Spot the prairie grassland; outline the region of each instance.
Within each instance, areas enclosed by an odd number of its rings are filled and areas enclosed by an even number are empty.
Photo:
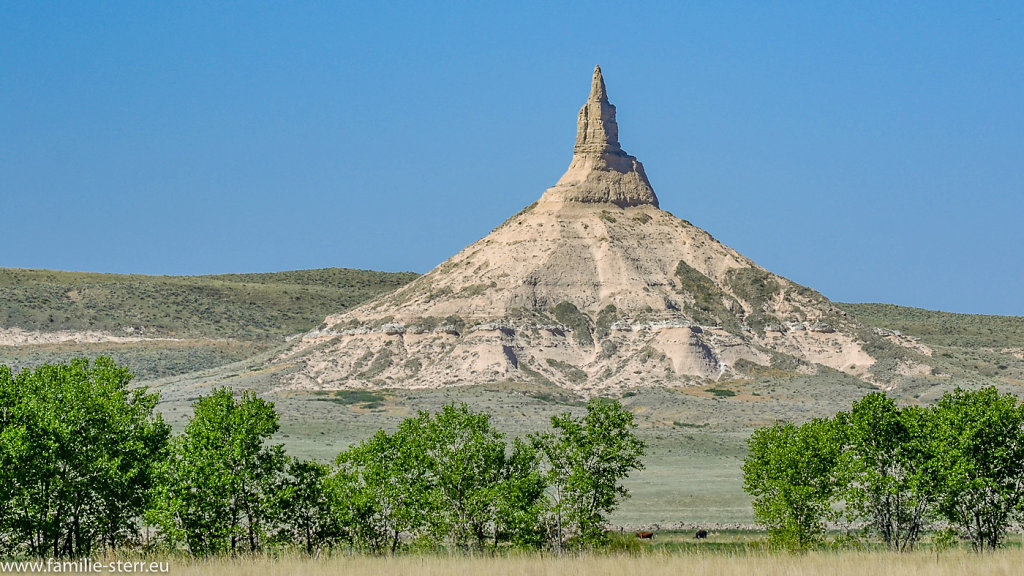
[[[635,557],[596,555],[563,558],[535,555],[504,557],[464,557],[408,556],[377,558],[357,556],[313,559],[293,557],[220,559],[171,562],[170,574],[201,574],[215,576],[274,576],[344,574],[349,576],[390,575],[444,576],[452,574],[498,576],[530,575],[543,576],[575,576],[628,575],[661,576],[694,575],[749,576],[756,575],[815,576],[824,574],[862,576],[866,574],[950,576],[955,575],[1018,575],[1024,560],[1024,551],[1014,549],[979,555],[967,552],[897,554],[861,552],[818,552],[802,555],[757,553],[737,556],[718,554],[670,554]]]
[[[0,327],[19,327],[26,330],[92,330],[123,335],[126,328],[133,329],[133,335],[185,338],[229,338],[266,341],[309,330],[331,313],[343,311],[382,293],[404,285],[419,275],[412,273],[390,273],[336,268],[260,274],[230,274],[210,276],[156,276],[105,274],[0,268],[0,298],[6,309],[0,317]]]

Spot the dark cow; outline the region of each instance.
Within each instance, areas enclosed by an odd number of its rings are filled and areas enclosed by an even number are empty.
[[[640,531],[635,533],[635,536],[640,539],[649,539],[653,540],[654,533],[650,531]]]
[[[707,530],[701,529],[696,532],[695,537],[697,539],[705,539],[709,536]]]

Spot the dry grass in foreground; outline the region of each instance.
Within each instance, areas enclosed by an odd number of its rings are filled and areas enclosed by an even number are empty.
[[[222,576],[278,576],[342,574],[349,576],[407,575],[426,576],[470,575],[503,576],[523,575],[540,576],[633,576],[724,575],[751,576],[756,575],[815,576],[823,574],[861,576],[868,574],[941,576],[948,575],[1017,575],[1024,564],[1024,551],[1017,549],[981,555],[965,552],[899,554],[848,552],[831,553],[820,552],[803,555],[775,554],[755,554],[742,556],[710,555],[594,556],[563,558],[533,556],[486,558],[403,556],[394,558],[338,557],[317,559],[295,558],[251,558],[186,561],[171,561],[170,573]]]

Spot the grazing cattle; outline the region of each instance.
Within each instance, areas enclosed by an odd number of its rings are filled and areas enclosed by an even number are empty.
[[[650,531],[640,531],[635,533],[635,536],[640,539],[653,539],[654,533]]]
[[[695,537],[697,539],[705,539],[709,536],[707,530],[701,529],[696,532]]]

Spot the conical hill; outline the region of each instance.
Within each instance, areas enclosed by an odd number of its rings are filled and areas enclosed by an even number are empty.
[[[889,380],[869,350],[887,349],[887,371],[898,363],[901,374],[927,370],[906,342],[888,340],[863,328],[820,294],[763,269],[697,227],[662,210],[640,162],[620,147],[614,106],[609,103],[601,71],[596,68],[588,101],[580,111],[574,156],[566,174],[536,202],[425,275],[398,290],[345,313],[328,317],[320,328],[308,334],[284,359],[303,363],[288,384],[293,387],[319,389],[362,387],[433,387],[515,381],[550,382],[588,395],[647,385],[685,385],[780,370],[813,372],[826,367],[883,385]]]

